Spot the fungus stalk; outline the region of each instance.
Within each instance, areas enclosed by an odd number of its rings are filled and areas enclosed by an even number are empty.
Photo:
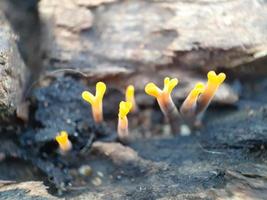
[[[197,107],[197,103],[199,95],[204,92],[205,87],[203,83],[197,83],[193,89],[189,94],[183,103],[180,109],[181,114],[188,122],[188,120],[192,122],[193,121],[195,120]]]
[[[198,118],[201,118],[214,96],[216,92],[220,86],[224,81],[226,77],[227,76],[223,73],[221,73],[217,75],[216,74],[214,71],[210,71],[207,75],[208,80],[204,90],[202,94],[199,96],[197,108],[196,113],[198,116]]]
[[[99,123],[103,122],[103,107],[102,103],[103,101],[103,97],[105,93],[106,89],[106,87],[105,83],[101,82],[98,82],[96,85],[96,92],[95,96],[91,93],[88,91],[84,91],[82,94],[82,98],[87,102],[91,104],[92,109],[92,113],[95,123]]]
[[[135,99],[135,90],[133,85],[129,85],[126,90],[125,98],[126,102],[131,102],[132,104],[131,112],[135,112],[137,111],[137,107]]]
[[[118,130],[118,138],[122,141],[127,141],[128,139],[129,132],[128,129],[128,120],[127,115],[130,111],[132,107],[132,103],[130,102],[121,101],[119,105],[118,123],[117,132]]]
[[[65,154],[72,149],[72,144],[70,140],[68,138],[68,133],[66,131],[62,131],[58,134],[60,135],[57,135],[55,139],[57,142],[59,146],[60,152],[63,154]]]
[[[163,91],[159,88],[153,83],[148,83],[145,88],[145,91],[147,94],[156,98],[161,110],[170,123],[173,133],[180,133],[180,128],[181,118],[179,113],[171,97],[171,93],[174,88],[178,83],[178,79],[171,79],[167,76],[164,80],[164,86]]]

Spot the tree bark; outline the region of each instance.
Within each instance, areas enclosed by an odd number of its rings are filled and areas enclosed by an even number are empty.
[[[23,93],[28,74],[28,72],[22,59],[18,51],[17,45],[15,41],[17,36],[14,33],[10,25],[7,21],[3,13],[0,10],[0,22],[1,26],[0,33],[0,122],[7,122],[14,119],[15,114],[16,110],[22,101],[23,99]]]
[[[162,79],[158,74],[165,74],[179,77],[182,84],[179,93],[174,93],[176,97],[184,98],[195,82],[201,80],[199,73],[194,73],[194,70],[205,72],[211,69],[231,68],[255,61],[266,57],[267,43],[266,33],[267,29],[267,3],[259,0],[209,1],[142,1],[96,0],[86,1],[82,0],[76,1],[66,0],[62,1],[50,0],[41,0],[39,7],[40,13],[46,27],[47,34],[46,43],[50,52],[46,60],[53,69],[73,69],[84,73],[90,81],[105,80],[114,86],[121,89],[130,84],[135,84],[137,92],[142,91],[147,80],[151,80],[161,83]],[[215,101],[232,103],[237,100],[237,95],[227,86],[217,94]],[[260,69],[266,69],[261,64]],[[206,78],[203,73],[202,78]]]

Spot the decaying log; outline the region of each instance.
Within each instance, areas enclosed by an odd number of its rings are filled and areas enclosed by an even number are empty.
[[[219,67],[233,67],[259,59],[266,56],[267,44],[266,28],[267,10],[267,3],[259,0],[209,1],[129,1],[107,0],[76,1],[66,0],[62,1],[50,0],[42,0],[39,5],[39,9],[48,33],[47,43],[50,49],[47,60],[55,69],[70,68],[85,72],[91,81],[109,77],[113,80],[122,76],[135,81],[134,83],[143,84],[137,89],[143,89],[144,83],[148,76],[150,80],[159,69],[169,75],[180,74],[181,83],[185,79],[191,78],[190,74],[183,75],[184,71],[202,68],[205,71]],[[222,94],[235,98],[226,101],[234,102],[237,98],[229,88]],[[184,93],[188,93],[188,86],[187,82],[182,85]],[[122,89],[129,81],[120,85]]]
[[[15,40],[16,40],[16,36],[12,30],[9,24],[4,16],[2,12],[0,12],[0,22],[1,26],[0,33],[0,121],[9,121],[14,115],[17,108],[20,104],[22,100],[23,96],[23,92],[27,76],[28,76],[26,68],[24,63],[19,53]]]
[[[209,1],[105,1],[94,0],[90,1],[76,1],[66,0],[62,1],[48,0],[42,0],[39,7],[50,32],[53,36],[51,50],[49,58],[53,65],[57,66],[86,68],[91,71],[100,70],[105,66],[122,71],[150,70],[157,66],[171,64],[177,64],[190,67],[203,66],[207,67],[220,66],[230,67],[239,65],[266,55],[267,38],[266,33],[267,3],[259,0]]]

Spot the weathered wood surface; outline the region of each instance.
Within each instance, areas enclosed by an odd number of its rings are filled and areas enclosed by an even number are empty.
[[[221,200],[235,199],[240,200],[258,200],[265,199],[267,190],[266,173],[266,168],[265,164],[245,163],[241,163],[224,170],[223,172],[219,172],[220,169],[216,169],[203,163],[197,163],[192,162],[190,166],[180,168],[178,173],[184,170],[185,173],[193,173],[192,175],[198,171],[203,171],[196,178],[204,179],[204,181],[195,186],[193,192],[189,192],[186,183],[181,183],[175,182],[171,183],[167,180],[163,181],[161,178],[157,179],[152,174],[161,169],[165,168],[165,172],[159,176],[165,177],[170,172],[168,171],[169,165],[164,162],[157,162],[157,163],[142,159],[138,155],[138,153],[127,147],[114,143],[95,143],[93,147],[94,151],[100,152],[115,163],[118,164],[127,163],[138,168],[153,168],[153,173],[146,177],[137,187],[125,184],[120,187],[107,185],[98,188],[98,191],[85,191],[81,194],[72,196],[72,199],[87,199],[100,200],[109,198],[112,199],[145,199],[174,200],[184,200],[188,199],[197,200],[204,200],[208,199]],[[209,188],[209,181],[216,180],[216,186]],[[177,192],[176,190],[183,185],[185,185],[183,191]],[[210,151],[211,154],[215,152]],[[203,173],[206,169],[207,171]]]
[[[49,194],[48,193],[46,189],[47,189],[43,184],[42,182],[32,181],[28,182],[24,182],[18,183],[10,181],[0,181],[0,199],[4,199],[15,200],[19,199],[22,200],[54,200],[59,198],[54,197]]]
[[[37,5],[38,7],[38,1],[32,0],[21,1],[15,0],[0,0],[0,9],[4,12],[6,17],[10,23],[14,31],[17,35],[17,42],[19,51],[26,65],[30,70],[30,75],[27,81],[27,88],[30,88],[27,93],[28,97],[31,94],[29,90],[33,87],[32,84],[34,82],[38,79],[40,74],[42,71],[42,62],[41,60],[44,54],[42,43],[42,34],[39,16],[38,10]]]
[[[9,24],[1,11],[0,12],[0,27],[1,25],[0,32],[0,121],[9,121],[14,115],[17,108],[20,104],[22,100],[24,88],[27,76],[27,71],[24,63],[19,53],[15,40],[16,40],[16,36],[12,30]]]
[[[266,55],[267,36],[266,35],[267,3],[259,0],[209,1],[122,1],[115,0],[111,1],[76,1],[66,0],[62,1],[50,0],[42,0],[39,7],[42,15],[48,24],[48,28],[52,36],[52,44],[49,59],[55,66],[87,68],[87,70],[98,71],[105,67],[109,67],[117,72],[130,72],[138,70],[150,70],[157,66],[164,66],[174,64],[178,68],[182,66],[191,67],[230,67],[242,64]]]
[[[53,69],[63,69],[70,68],[85,72],[91,81],[106,79],[116,87],[123,88],[128,84],[134,83],[139,91],[143,90],[145,84],[149,79],[160,83],[159,74],[165,74],[179,77],[182,84],[180,91],[174,95],[183,98],[195,82],[201,80],[199,75],[195,73],[188,73],[189,70],[200,69],[204,71],[218,67],[233,67],[265,57],[267,49],[267,3],[259,0],[209,1],[144,1],[94,0],[88,1],[82,0],[76,1],[66,0],[62,1],[50,0],[42,0],[39,5],[40,14],[46,26],[47,44],[49,53],[46,60]],[[237,96],[229,87],[222,89],[216,99],[221,102],[232,103],[237,100]]]

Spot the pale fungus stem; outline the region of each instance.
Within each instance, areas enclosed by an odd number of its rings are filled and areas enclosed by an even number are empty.
[[[62,131],[59,133],[60,134],[56,136],[55,139],[57,142],[59,146],[60,152],[63,154],[65,154],[72,149],[72,144],[70,140],[68,138],[68,133],[66,131]]]
[[[82,98],[87,102],[91,104],[93,118],[94,118],[95,123],[99,123],[103,122],[103,107],[102,103],[103,101],[103,97],[105,93],[106,89],[106,87],[105,83],[101,82],[98,82],[96,85],[96,92],[95,96],[91,93],[88,91],[84,91],[82,94]]]
[[[118,130],[118,136],[119,140],[123,142],[127,142],[129,138],[128,121],[127,115],[130,111],[132,107],[132,103],[130,102],[121,101],[119,105],[118,123],[117,132]]]
[[[188,120],[192,122],[193,121],[195,120],[196,115],[197,103],[199,95],[204,92],[205,86],[203,83],[197,83],[193,89],[191,91],[187,97],[184,101],[180,109],[180,112],[183,118],[184,117],[188,122]]]
[[[163,91],[159,88],[153,83],[148,83],[145,88],[145,91],[147,94],[156,98],[161,110],[165,116],[168,120],[171,126],[171,128],[174,134],[176,133],[180,133],[180,128],[181,118],[179,113],[171,97],[171,93],[174,88],[178,83],[178,79],[171,79],[167,76],[164,80],[164,86]]]

